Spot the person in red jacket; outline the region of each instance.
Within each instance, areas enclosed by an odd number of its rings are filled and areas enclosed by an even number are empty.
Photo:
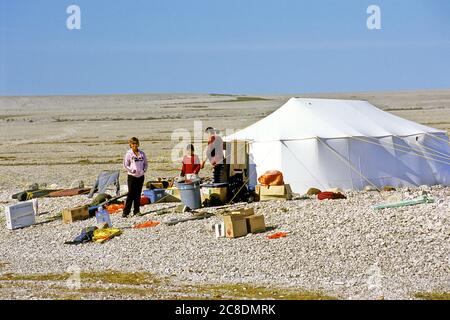
[[[182,167],[180,176],[185,177],[189,179],[189,175],[195,174],[196,175],[198,174],[201,168],[201,164],[198,156],[194,154],[194,147],[192,144],[188,144],[186,148],[186,154],[183,158],[182,163]]]

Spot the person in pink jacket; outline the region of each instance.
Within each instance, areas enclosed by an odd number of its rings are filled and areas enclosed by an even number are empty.
[[[130,148],[125,154],[123,163],[128,175],[127,179],[128,189],[128,193],[123,211],[122,217],[126,217],[130,214],[132,205],[133,205],[133,214],[140,214],[140,199],[146,171],[148,167],[147,157],[143,151],[139,149],[139,139],[133,136],[129,141]]]

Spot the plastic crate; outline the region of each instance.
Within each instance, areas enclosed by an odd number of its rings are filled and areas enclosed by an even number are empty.
[[[148,197],[149,198],[151,203],[160,202],[162,202],[161,199],[165,197],[165,189],[154,189],[150,190],[144,190],[143,192],[144,196]]]

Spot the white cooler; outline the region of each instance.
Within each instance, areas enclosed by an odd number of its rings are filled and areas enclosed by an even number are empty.
[[[5,215],[8,229],[12,230],[29,226],[35,224],[35,206],[33,201],[20,202],[20,203],[8,206],[5,207]]]

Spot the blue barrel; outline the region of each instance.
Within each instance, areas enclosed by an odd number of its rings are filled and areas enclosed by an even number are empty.
[[[201,207],[200,181],[191,181],[193,182],[185,183],[180,183],[182,182],[177,183],[177,187],[180,191],[180,193],[181,199],[183,204],[193,210],[197,209]]]

